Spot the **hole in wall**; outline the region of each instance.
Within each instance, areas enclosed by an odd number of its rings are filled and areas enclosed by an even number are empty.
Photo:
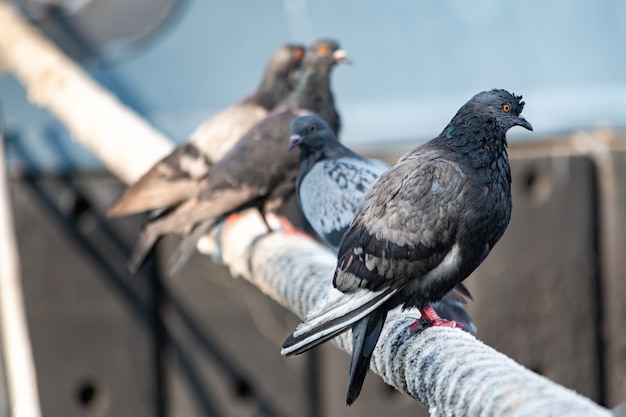
[[[83,196],[77,195],[75,199],[71,208],[71,215],[74,219],[79,220],[87,213],[91,210],[91,205],[89,201]]]
[[[82,194],[72,194],[70,201],[68,204],[68,213],[73,219],[78,228],[84,233],[87,233],[91,231],[95,228],[97,223],[93,211],[92,203]]]
[[[251,396],[252,394],[252,387],[249,383],[249,382],[243,379],[239,379],[235,384],[235,393],[237,397],[242,398],[246,398]]]
[[[89,413],[89,415],[102,415],[106,409],[107,403],[107,397],[105,388],[91,378],[87,378],[78,383],[75,390],[75,400],[78,406],[83,410]]]

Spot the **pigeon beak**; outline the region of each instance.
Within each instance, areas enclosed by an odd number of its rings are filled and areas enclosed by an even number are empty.
[[[336,63],[343,63],[350,64],[353,62],[352,61],[344,50],[338,49],[340,50],[336,50],[333,54],[333,57]]]
[[[523,117],[519,116],[516,124],[530,131],[533,131],[533,128],[531,124]]]
[[[293,134],[292,136],[291,134],[288,144],[288,151],[292,150],[295,147],[299,145],[302,139],[302,136],[297,134]]]

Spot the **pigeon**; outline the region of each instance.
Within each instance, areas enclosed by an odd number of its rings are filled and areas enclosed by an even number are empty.
[[[331,250],[337,255],[341,239],[353,220],[358,206],[379,176],[391,167],[387,164],[378,160],[365,158],[343,145],[325,122],[315,115],[297,117],[291,124],[291,136],[289,141],[288,150],[298,147],[300,151],[300,163],[296,183],[296,190],[299,206],[312,228]],[[460,323],[463,329],[474,335],[478,329],[463,307],[465,300],[463,296],[471,298],[469,291],[460,282],[454,290],[447,294],[440,301],[433,303],[433,308],[442,318]]]
[[[341,240],[333,285],[326,300],[309,315],[284,342],[281,354],[286,355],[299,354],[352,328],[353,348],[346,401],[349,406],[356,400],[361,390],[373,352],[389,310],[399,306],[406,308],[417,307],[422,317],[407,328],[410,333],[417,333],[430,326],[456,327],[456,323],[441,319],[431,306],[466,278],[481,264],[507,228],[511,212],[511,175],[507,152],[506,132],[513,126],[520,126],[532,131],[532,125],[520,115],[524,107],[523,99],[504,90],[495,89],[477,94],[461,107],[439,136],[405,154],[394,166],[380,176],[358,208],[353,221]]]
[[[232,213],[250,207],[257,207],[263,215],[276,211],[295,190],[295,179],[298,167],[298,154],[286,151],[290,133],[290,123],[295,117],[305,114],[317,114],[327,122],[336,133],[340,128],[340,119],[330,87],[330,74],[336,64],[349,61],[346,53],[334,39],[323,39],[315,42],[306,50],[301,69],[301,76],[294,91],[264,119],[253,126],[221,160],[215,163],[204,176],[195,195],[187,199],[174,209],[150,221],[142,231],[129,264],[131,270],[136,270],[158,237],[168,233],[183,234],[183,239],[173,255],[167,269],[170,275],[176,274],[193,251],[198,239],[217,222]]]
[[[341,143],[330,127],[322,119],[315,115],[306,115],[294,119],[291,124],[291,134],[288,145],[289,152],[297,146],[300,150],[300,160],[296,183],[298,201],[305,217],[313,229],[332,251],[338,252],[340,240],[352,221],[358,205],[380,175],[389,169],[389,165],[381,161],[362,157]]]
[[[293,90],[295,82],[295,74],[300,65],[304,55],[304,47],[296,44],[285,44],[273,53],[267,66],[261,83],[256,92],[201,124],[190,136],[189,140],[150,168],[139,180],[127,188],[119,200],[112,205],[107,212],[109,217],[128,215],[145,211],[166,209],[193,195],[202,177],[216,161],[220,159],[252,126],[263,119]]]

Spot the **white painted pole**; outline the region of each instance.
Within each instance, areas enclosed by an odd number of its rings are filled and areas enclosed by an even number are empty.
[[[35,368],[25,314],[21,284],[19,259],[12,218],[4,153],[4,141],[0,130],[0,339],[2,343],[1,353],[3,354],[6,376],[10,413],[11,417],[41,417]]]

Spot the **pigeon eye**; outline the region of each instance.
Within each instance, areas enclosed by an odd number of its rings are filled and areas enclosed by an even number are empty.
[[[301,49],[296,49],[293,54],[294,58],[298,60],[302,58],[304,54],[304,51]]]
[[[314,125],[310,125],[308,129],[308,132],[311,133],[315,133],[316,131],[316,126]]]
[[[506,113],[508,113],[511,109],[511,108],[510,104],[506,103],[502,106],[503,111]]]
[[[317,50],[320,55],[325,55],[329,53],[329,49],[327,45],[320,45]]]

